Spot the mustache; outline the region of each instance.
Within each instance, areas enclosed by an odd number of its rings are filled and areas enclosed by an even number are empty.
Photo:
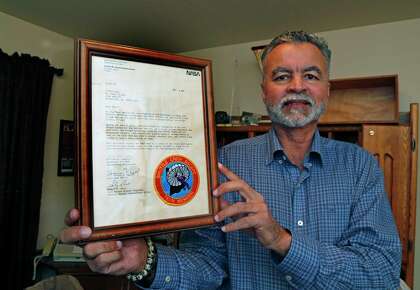
[[[295,93],[289,93],[291,94],[287,94],[278,104],[279,107],[282,108],[286,105],[291,102],[297,102],[295,101],[301,102],[305,102],[309,104],[312,108],[315,104],[315,102],[309,95],[302,93],[297,94]]]

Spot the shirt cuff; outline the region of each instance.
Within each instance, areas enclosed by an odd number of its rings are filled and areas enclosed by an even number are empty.
[[[291,246],[286,256],[281,256],[277,253],[271,250],[271,256],[273,261],[276,265],[277,269],[282,272],[284,279],[292,286],[299,289],[310,289],[319,270],[320,263],[319,258],[319,246],[317,242],[313,240],[307,241],[304,236],[292,232],[292,241]]]
[[[157,266],[154,280],[150,286],[151,289],[178,289],[179,281],[179,275],[178,270],[179,268],[176,256],[175,250],[169,247],[164,246],[156,243],[157,253]]]

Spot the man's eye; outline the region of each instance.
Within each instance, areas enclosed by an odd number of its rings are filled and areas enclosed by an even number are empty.
[[[274,81],[284,81],[289,79],[291,77],[287,74],[280,74],[282,75],[277,75],[274,77]]]
[[[317,75],[313,74],[305,74],[305,79],[310,80],[319,80],[319,77]]]

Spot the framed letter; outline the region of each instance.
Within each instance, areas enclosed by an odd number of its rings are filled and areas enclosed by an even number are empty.
[[[81,211],[81,224],[91,227],[93,231],[91,240],[95,240],[152,235],[208,226],[214,223],[213,216],[218,210],[218,200],[210,194],[217,185],[217,166],[213,101],[210,61],[144,49],[80,39],[77,43],[76,93],[75,103],[76,113],[76,196],[78,207]]]

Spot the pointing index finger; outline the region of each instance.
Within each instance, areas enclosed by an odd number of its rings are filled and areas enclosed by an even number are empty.
[[[230,180],[223,183],[218,186],[213,192],[213,196],[219,196],[224,194],[224,193],[237,191],[246,201],[258,199],[261,196],[257,192],[238,176],[231,171],[226,167],[220,163],[218,163],[219,170],[223,174]]]
[[[219,171],[225,175],[228,179],[233,181],[238,180],[240,180],[240,178],[226,167],[222,164],[223,163],[218,162],[218,167]]]

